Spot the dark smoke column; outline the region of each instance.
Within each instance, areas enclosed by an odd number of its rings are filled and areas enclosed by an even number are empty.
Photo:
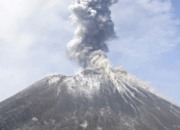
[[[109,51],[108,50],[107,42],[115,38],[116,36],[114,29],[114,24],[112,20],[111,19],[111,12],[109,9],[110,6],[118,1],[119,0],[76,0],[73,4],[69,6],[70,11],[73,13],[71,17],[73,21],[73,22],[77,24],[77,28],[74,33],[74,38],[68,44],[68,56],[70,59],[74,59],[78,62],[81,67],[86,68],[90,67],[91,68],[103,67],[105,68],[110,66],[109,62],[105,53]]]

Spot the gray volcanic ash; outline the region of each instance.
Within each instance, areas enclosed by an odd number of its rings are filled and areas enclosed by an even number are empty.
[[[114,24],[111,19],[111,13],[108,7],[117,2],[117,0],[76,0],[73,4],[69,6],[69,9],[74,13],[71,17],[75,24],[76,22],[77,24],[77,28],[74,33],[74,38],[68,44],[68,56],[71,58],[75,58],[78,62],[81,67],[86,68],[91,67],[95,68],[100,67],[105,67],[109,66],[109,62],[107,59],[105,52],[108,52],[108,48],[107,43],[108,41],[114,39],[116,36],[114,29]]]

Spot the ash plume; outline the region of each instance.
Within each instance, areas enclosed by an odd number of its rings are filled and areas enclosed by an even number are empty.
[[[74,38],[69,42],[67,46],[68,48],[68,57],[71,59],[75,59],[81,67],[85,69],[88,68],[104,68],[105,75],[106,79],[110,79],[116,87],[117,86],[122,86],[120,87],[119,87],[119,91],[123,91],[123,90],[122,84],[121,84],[116,80],[120,78],[125,80],[123,81],[127,81],[130,83],[135,84],[140,87],[145,89],[157,95],[158,95],[151,86],[147,84],[142,82],[134,76],[125,71],[123,67],[117,67],[113,68],[110,63],[107,57],[106,53],[109,51],[108,46],[108,42],[116,38],[116,34],[114,30],[114,24],[112,20],[111,19],[111,12],[109,8],[112,5],[118,2],[118,0],[76,0],[69,6],[69,10],[72,12],[71,18],[73,22],[73,23],[77,24],[77,27],[74,33]]]
[[[74,59],[78,62],[81,67],[85,69],[88,68],[105,68],[103,69],[106,74],[106,78],[111,80],[113,83],[117,85],[117,80],[118,78],[123,76],[124,79],[126,79],[131,82],[138,84],[144,88],[148,88],[150,87],[146,85],[141,82],[133,76],[126,72],[123,67],[119,67],[113,68],[107,58],[106,53],[109,51],[108,46],[108,42],[116,38],[116,35],[114,29],[114,24],[112,20],[111,19],[111,12],[109,9],[110,6],[118,2],[118,0],[76,0],[73,4],[69,6],[69,10],[73,13],[71,16],[72,21],[77,24],[77,27],[74,33],[74,38],[69,42],[67,46],[68,48],[68,56],[70,59]]]
[[[107,58],[106,53],[109,51],[108,46],[108,41],[112,40],[112,39],[116,38],[116,35],[114,29],[114,24],[112,20],[111,19],[111,12],[108,8],[113,4],[118,2],[118,0],[76,0],[73,4],[69,6],[69,10],[72,11],[71,20],[72,18],[73,22],[77,24],[77,27],[74,33],[74,37],[68,44],[68,57],[71,59],[75,59],[79,64],[82,68],[95,68],[102,67],[106,68],[106,67],[110,66],[110,64]]]

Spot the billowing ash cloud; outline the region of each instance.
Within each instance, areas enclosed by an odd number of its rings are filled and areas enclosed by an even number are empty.
[[[110,6],[118,1],[119,0],[76,0],[73,4],[69,6],[70,11],[73,13],[71,17],[73,21],[77,24],[77,28],[74,33],[74,38],[68,44],[68,56],[70,59],[74,59],[78,62],[81,67],[85,68],[90,67],[94,68],[99,67],[106,67],[110,65],[106,55],[105,53],[109,51],[107,44],[107,42],[117,37],[116,36],[114,29],[114,24],[112,20],[111,19],[111,12],[109,9]]]
[[[71,59],[75,59],[79,64],[82,68],[105,68],[100,70],[104,71],[103,72],[104,79],[108,81],[108,82],[111,81],[120,93],[129,93],[129,88],[126,87],[127,83],[129,87],[131,87],[135,86],[140,87],[160,97],[165,99],[165,98],[158,94],[149,84],[141,82],[141,81],[134,76],[125,71],[123,67],[112,67],[107,58],[106,54],[109,50],[107,45],[109,41],[117,37],[116,36],[114,29],[114,24],[112,20],[111,19],[111,12],[108,8],[113,4],[118,2],[118,0],[76,0],[73,4],[69,6],[70,12],[71,10],[73,14],[71,16],[73,22],[77,24],[77,27],[74,33],[74,37],[68,44],[68,57]],[[68,85],[73,87],[74,82],[75,81],[72,81],[72,85]],[[71,80],[66,82],[71,84]],[[89,90],[85,91],[89,93]]]

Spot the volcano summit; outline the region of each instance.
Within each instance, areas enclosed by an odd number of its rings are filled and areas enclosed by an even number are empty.
[[[116,82],[111,78],[105,74],[103,69],[88,69],[77,75],[72,77],[70,77],[63,75],[56,75],[45,78],[37,82],[21,92],[10,98],[0,103],[0,130],[180,130],[180,108],[153,94],[130,80],[123,77],[123,73],[121,77],[115,77],[117,78]]]
[[[88,69],[75,76],[56,75],[45,78],[37,82],[21,92],[10,98],[0,103],[0,130],[180,130],[180,108],[161,98],[153,94],[146,89],[140,86],[132,80],[125,78],[127,74],[122,74],[114,80],[105,73],[104,74],[104,69]]]

